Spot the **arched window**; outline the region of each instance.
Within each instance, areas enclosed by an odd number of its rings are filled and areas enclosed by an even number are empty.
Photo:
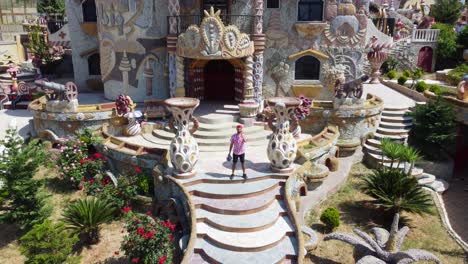
[[[295,66],[295,79],[298,80],[319,80],[320,72],[320,61],[314,57],[310,56],[303,56],[296,61]]]
[[[94,54],[89,56],[88,59],[88,65],[89,75],[101,75],[100,62],[100,57],[98,53],[96,53]]]
[[[323,19],[323,0],[300,0],[298,4],[298,21],[322,21]]]
[[[95,0],[85,0],[82,5],[83,17],[83,22],[96,22],[97,20],[96,9]]]

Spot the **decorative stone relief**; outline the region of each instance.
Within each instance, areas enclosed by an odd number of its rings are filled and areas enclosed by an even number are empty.
[[[219,59],[240,58],[252,55],[254,51],[254,44],[248,35],[240,32],[238,28],[232,25],[226,26],[223,23],[220,17],[220,10],[215,12],[212,7],[209,12],[205,11],[205,16],[201,23],[200,27],[192,25],[183,33],[178,37],[177,46],[177,54],[182,57],[198,59]]]
[[[269,125],[273,132],[269,140],[267,152],[271,165],[273,171],[282,172],[288,172],[292,171],[291,165],[294,161],[296,156],[297,148],[296,140],[294,138],[291,132],[290,121],[294,115],[295,108],[300,105],[301,101],[297,98],[293,97],[276,97],[268,99],[268,103],[270,107],[273,107],[274,115],[271,116],[269,120]],[[276,125],[273,125],[273,118],[276,117]]]
[[[112,41],[108,39],[103,39],[100,43],[100,60],[101,76],[102,80],[106,80],[114,68],[116,63],[116,56],[114,46]]]
[[[284,82],[287,78],[289,73],[289,65],[282,61],[272,68],[271,72],[271,76],[274,81],[275,81],[276,85],[275,97],[276,96],[285,95],[289,92],[286,91]]]
[[[180,97],[184,97],[185,95],[185,89],[184,62],[184,58],[179,56],[177,56],[176,59],[176,85],[175,96]]]
[[[169,53],[168,58],[169,78],[169,83],[170,97],[175,97],[176,87],[176,55],[173,53]]]
[[[263,19],[264,1],[262,0],[256,0],[255,3],[255,13],[256,17],[255,26],[255,33],[258,34],[262,34],[263,30]]]
[[[195,139],[192,135],[198,128],[198,120],[192,115],[195,108],[199,105],[200,101],[194,98],[184,98],[176,97],[174,98],[166,99],[165,103],[168,109],[172,114],[170,125],[175,131],[175,136],[170,145],[170,159],[177,176],[191,176],[195,173],[194,169],[198,159],[199,152],[198,145]],[[193,127],[190,131],[189,126],[191,121],[195,122]]]
[[[244,85],[245,83],[244,96],[244,100],[248,100],[253,99],[254,95],[253,86],[253,61],[252,56],[250,56],[246,58],[245,67],[245,80]]]
[[[263,54],[261,53],[255,55],[255,61],[253,71],[254,91],[254,98],[257,103],[259,103],[260,108],[259,111],[260,112],[262,111],[263,105],[262,101],[263,101],[262,97],[263,97],[262,93],[263,77]]]

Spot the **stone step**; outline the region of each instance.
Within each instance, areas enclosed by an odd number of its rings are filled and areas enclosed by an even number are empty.
[[[371,158],[375,160],[380,164],[382,163],[382,155],[371,153],[367,152],[366,155],[367,155]],[[390,164],[391,160],[389,159],[385,156],[383,156],[383,163],[386,164]]]
[[[206,183],[215,184],[235,184],[248,182],[261,181],[267,179],[275,179],[285,181],[290,177],[287,175],[273,174],[268,171],[263,172],[253,171],[249,172],[249,168],[245,168],[248,175],[248,179],[244,179],[240,173],[235,174],[232,180],[230,178],[230,171],[225,173],[211,173],[207,174],[203,173],[198,173],[195,177],[188,179],[183,179],[179,181],[185,186],[190,186],[200,184],[208,184]],[[270,166],[268,165],[259,168],[262,169],[269,170]]]
[[[287,236],[294,235],[295,231],[293,225],[287,217],[282,217],[269,228],[257,231],[242,233],[224,231],[213,227],[205,223],[197,223],[197,238],[203,238],[222,248],[234,251],[245,252],[256,252],[265,250],[274,247],[282,241]]]
[[[223,131],[214,131],[216,132],[208,131],[198,131],[193,135],[198,141],[202,142],[206,139],[221,139],[229,141],[231,137],[235,132],[232,130],[227,130]],[[245,132],[246,139],[247,141],[260,139],[264,139],[271,134],[271,131],[266,131],[261,128],[255,128],[252,130],[250,129]],[[152,131],[152,134],[157,137],[162,139],[171,140],[175,137],[174,133],[167,131],[158,129]]]
[[[383,135],[401,136],[409,137],[408,136],[408,132],[409,134],[410,129],[396,129],[379,127],[377,128],[377,132]]]
[[[421,185],[428,185],[433,183],[436,179],[436,177],[434,175],[426,173],[422,173],[421,175],[417,176],[418,182]]]
[[[439,193],[444,193],[449,187],[449,183],[444,180],[440,179],[435,179],[432,183],[425,185],[423,185]]]
[[[284,186],[277,186],[273,189],[258,195],[250,199],[240,198],[222,199],[218,199],[208,198],[196,196],[192,196],[192,200],[196,208],[201,208],[214,213],[232,215],[242,215],[251,214],[263,210],[269,206],[274,202],[279,199],[283,199]]]
[[[226,122],[236,122],[240,116],[228,114],[221,114],[211,113],[213,114],[209,114],[197,117],[200,122],[203,123],[212,124],[216,124]]]
[[[277,179],[265,179],[265,180],[241,183],[223,184],[219,184],[207,183],[189,186],[186,187],[187,191],[194,196],[210,198],[218,199],[241,198],[247,198],[259,195],[267,192],[276,188],[277,186],[284,185],[284,182]]]
[[[389,116],[396,117],[400,117],[404,116],[410,112],[411,111],[387,111],[383,110],[382,112],[382,116]]]
[[[367,153],[371,153],[380,155],[382,152],[382,150],[378,147],[373,146],[366,143],[365,142],[363,146],[364,148]]]
[[[381,147],[381,141],[376,139],[369,138],[366,140],[366,144],[369,146],[371,146],[379,148]]]
[[[271,226],[282,217],[287,217],[287,208],[283,201],[275,200],[271,205],[261,211],[246,215],[227,215],[214,213],[200,208],[196,210],[197,222],[203,222],[215,228],[226,231],[235,232],[251,232],[265,229]]]
[[[235,130],[236,123],[232,123],[233,126],[223,127],[221,125],[221,129],[217,130],[211,130],[206,128],[205,126],[205,130],[198,130],[194,133],[194,137],[197,138],[230,138],[235,132],[236,134],[236,128]],[[261,126],[252,126],[250,127],[244,127],[243,131],[245,135],[255,134],[256,133],[265,131],[263,127]],[[170,126],[165,126],[163,131],[172,134],[171,139],[174,135],[174,132],[168,127]],[[158,130],[154,130],[153,133],[159,130],[158,128]]]
[[[383,111],[409,111],[409,110],[408,106],[402,106],[394,105],[388,106],[389,105],[385,106],[384,107]]]
[[[408,129],[408,130],[412,127],[412,123],[410,122],[401,123],[385,122],[380,122],[379,127],[383,128],[392,129]]]
[[[382,115],[381,118],[381,122],[396,123],[405,123],[410,122],[412,121],[412,117],[408,116],[386,116]]]
[[[376,139],[379,139],[388,138],[396,141],[401,143],[405,141],[405,140],[408,136],[407,134],[405,135],[390,135],[378,133],[377,132],[373,134]]]
[[[292,236],[286,236],[275,246],[269,249],[256,252],[241,252],[224,249],[211,242],[204,239],[198,238],[195,243],[195,253],[190,260],[189,263],[211,263],[234,264],[266,264],[287,263],[295,263],[298,253],[298,244],[296,238]],[[197,262],[198,259],[201,259],[207,262]],[[203,255],[199,257],[194,255]],[[286,261],[291,260],[291,262]]]

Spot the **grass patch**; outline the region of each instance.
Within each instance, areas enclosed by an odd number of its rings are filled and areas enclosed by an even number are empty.
[[[353,227],[367,232],[373,227],[378,226],[386,229],[390,229],[391,219],[382,219],[382,211],[373,207],[370,203],[371,198],[360,191],[360,187],[362,183],[361,177],[372,172],[362,164],[354,165],[346,182],[337,193],[331,196],[310,213],[307,220],[308,225],[319,232],[320,241],[317,249],[313,251],[305,258],[305,263],[355,263],[353,256],[353,247],[345,243],[337,241],[322,241],[325,234],[324,225],[320,222],[319,217],[322,211],[329,207],[335,207],[340,211],[341,217],[341,225],[337,228],[336,232],[352,233]],[[434,205],[431,213],[423,216],[412,214],[403,213],[401,219],[401,223],[411,228],[401,249],[404,250],[411,248],[422,249],[432,252],[444,263],[463,264],[465,257],[463,249],[450,237],[442,223]],[[417,262],[420,263],[433,263],[431,262]]]

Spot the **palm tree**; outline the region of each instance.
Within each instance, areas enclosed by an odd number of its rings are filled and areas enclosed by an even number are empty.
[[[412,171],[416,162],[421,159],[421,156],[419,151],[414,148],[409,146],[405,146],[402,155],[402,159],[404,162],[408,162],[410,165],[410,167],[407,173],[409,174],[407,175],[412,175]]]
[[[113,219],[115,210],[111,203],[107,202],[107,201],[89,197],[85,199],[80,199],[68,206],[63,213],[64,221],[70,229],[85,236],[85,241],[91,244],[97,243],[99,240],[99,233],[100,225],[110,221]]]
[[[390,139],[386,138],[381,139],[382,160],[382,166],[384,157],[385,156],[391,160],[390,167],[391,168],[393,168],[395,161],[398,161],[397,169],[399,167],[404,150],[405,146],[401,144],[396,143]]]
[[[362,188],[363,192],[374,198],[373,204],[384,209],[384,210],[393,214],[403,211],[420,214],[429,212],[432,204],[430,195],[423,190],[415,177],[410,177],[400,169],[386,169],[384,170],[377,170],[372,174],[364,177],[364,184]]]
[[[433,261],[440,264],[442,262],[433,254],[427,251],[418,249],[411,249],[404,251],[400,251],[400,248],[403,243],[405,237],[409,230],[409,228],[405,226],[398,230],[399,214],[397,213],[394,217],[390,232],[382,228],[376,227],[372,229],[375,239],[374,239],[369,235],[359,230],[355,229],[353,230],[358,236],[342,233],[333,233],[326,236],[323,240],[338,240],[353,245],[360,255],[365,255],[356,262],[356,264],[374,263],[379,264],[391,263],[404,264],[411,263],[423,260]]]

